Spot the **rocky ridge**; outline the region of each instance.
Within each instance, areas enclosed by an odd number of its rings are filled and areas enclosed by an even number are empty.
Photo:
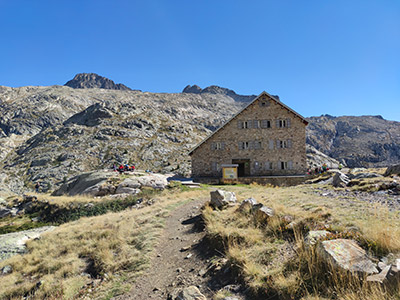
[[[65,85],[66,86],[77,89],[98,88],[106,89],[119,90],[132,90],[123,84],[119,83],[117,84],[113,81],[109,79],[94,73],[80,73],[75,76],[72,80],[68,81]]]
[[[400,163],[400,122],[386,120],[379,116],[347,116],[335,117],[328,115],[324,115],[319,117],[311,117],[306,119],[310,122],[307,128],[307,143],[327,155],[343,162],[350,167],[384,167]]]

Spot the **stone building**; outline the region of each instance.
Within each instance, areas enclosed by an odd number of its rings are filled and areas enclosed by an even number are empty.
[[[221,178],[221,166],[227,164],[234,164],[238,165],[237,173],[239,178],[272,177],[276,176],[283,177],[304,176],[307,168],[306,159],[305,131],[308,123],[302,116],[266,92],[262,92],[259,96],[212,134],[195,147],[190,153],[192,162],[192,176],[197,179],[206,178]]]

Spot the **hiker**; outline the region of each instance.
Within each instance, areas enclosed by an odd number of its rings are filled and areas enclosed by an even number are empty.
[[[35,185],[35,189],[36,193],[40,193],[39,192],[40,185],[38,181]]]
[[[119,172],[122,173],[124,172],[124,166],[121,164],[118,169]]]
[[[117,171],[117,167],[115,163],[113,165],[113,170],[116,171]]]
[[[340,171],[343,167],[343,166],[340,162],[338,168]]]

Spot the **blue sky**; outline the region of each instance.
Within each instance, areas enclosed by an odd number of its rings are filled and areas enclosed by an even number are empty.
[[[278,94],[283,102],[305,116],[314,116],[323,114],[340,115],[381,115],[387,119],[400,121],[400,0],[273,0],[254,0],[250,1],[220,0],[189,1],[185,0],[108,1],[98,0],[0,0],[0,85],[16,87],[20,86],[64,84],[77,73],[94,72],[135,89],[153,92],[179,92],[188,84],[196,84],[202,87],[218,85],[232,89],[241,94],[258,94],[264,90],[272,94]]]

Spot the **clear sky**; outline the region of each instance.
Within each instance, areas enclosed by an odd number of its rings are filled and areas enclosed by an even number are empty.
[[[338,115],[381,115],[386,119],[400,121],[400,0],[252,0],[248,1],[222,0],[123,0],[0,0],[0,85],[15,87],[30,85],[62,85],[77,73],[94,72],[135,89],[153,92],[180,92],[188,84],[196,84],[202,87],[218,85],[232,89],[241,94],[258,94],[264,90],[280,96],[282,101],[306,117],[324,114]]]

